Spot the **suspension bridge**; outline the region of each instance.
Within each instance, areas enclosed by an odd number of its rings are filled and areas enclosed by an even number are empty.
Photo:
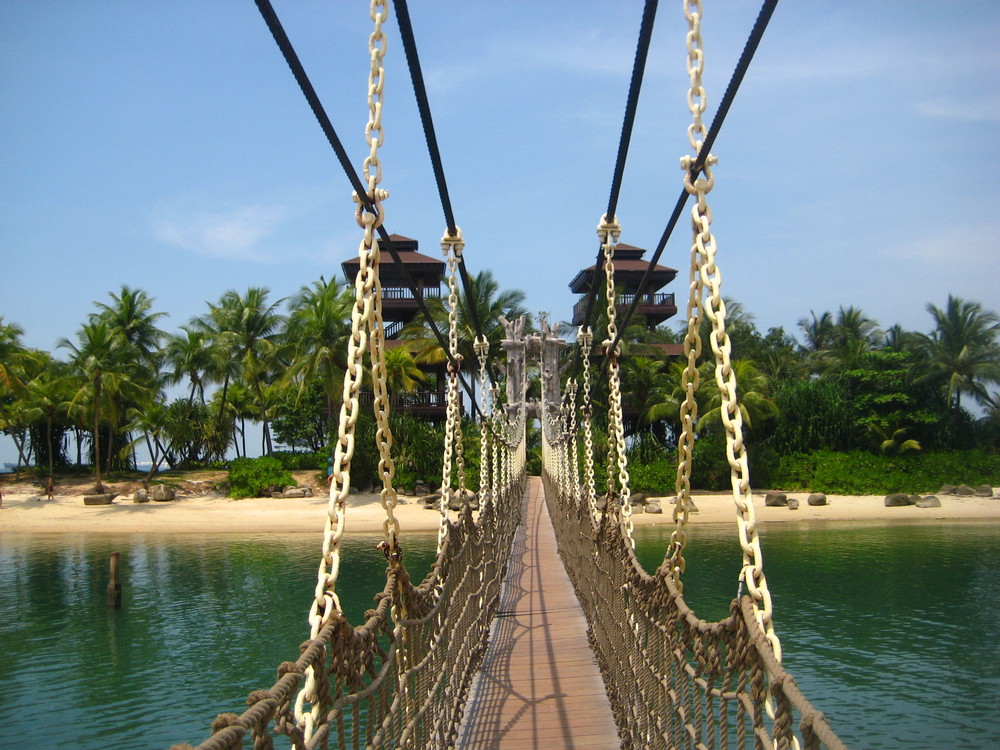
[[[462,362],[455,319],[461,284],[467,285],[464,238],[454,221],[405,1],[394,2],[448,228],[440,242],[447,266],[449,331],[434,331],[449,359],[437,557],[423,581],[412,580],[406,566],[406,539],[394,515],[396,502],[379,271],[383,250],[399,261],[386,229],[380,162],[384,0],[371,2],[368,155],[362,181],[354,170],[268,0],[256,0],[261,13],[354,187],[358,222],[363,234],[330,497],[315,591],[308,615],[310,633],[297,658],[279,664],[274,685],[250,693],[245,711],[219,714],[199,750],[246,748],[397,748],[844,748],[824,716],[813,708],[783,666],[758,539],[707,197],[713,186],[711,146],[776,3],[765,2],[711,129],[703,125],[701,2],[686,0],[691,154],[683,157],[684,188],[649,268],[656,262],[688,200],[694,197],[685,371],[673,533],[659,569],[647,573],[635,558],[619,367],[619,323],[628,319],[645,288],[641,286],[620,322],[615,296],[615,250],[621,230],[614,212],[655,11],[656,0],[646,2],[609,204],[598,225],[598,265],[605,281],[607,326],[598,344],[587,322],[577,331],[574,362],[557,330],[543,321],[538,333],[524,332],[524,320],[504,321],[503,353],[491,352],[478,320],[474,362]],[[703,621],[685,602],[683,578],[698,381],[699,328],[707,318],[726,435],[737,533],[743,552],[739,591],[725,620]],[[369,371],[380,465],[386,581],[361,623],[349,623],[340,609],[337,589],[362,380]],[[480,429],[479,509],[467,502],[459,388],[468,390]],[[592,391],[594,376],[608,378],[607,486],[596,486]],[[526,432],[532,420],[542,425],[542,476],[526,476]],[[537,373],[542,397],[529,400],[529,373]],[[583,319],[590,321],[598,284],[593,284]],[[479,399],[462,377],[467,371],[478,378]]]

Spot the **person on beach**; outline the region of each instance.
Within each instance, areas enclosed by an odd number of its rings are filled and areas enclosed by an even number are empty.
[[[53,478],[49,476],[46,483],[45,491],[47,500],[53,500],[54,484]]]

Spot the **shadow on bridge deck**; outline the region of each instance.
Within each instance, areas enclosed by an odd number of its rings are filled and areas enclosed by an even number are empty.
[[[519,749],[545,747],[554,750],[581,748],[616,748],[620,743],[597,664],[587,640],[586,622],[558,553],[539,478],[531,477],[524,497],[523,522],[515,538],[511,558],[487,652],[472,685],[457,745],[461,750]]]

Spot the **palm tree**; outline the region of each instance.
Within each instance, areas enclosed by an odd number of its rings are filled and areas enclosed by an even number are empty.
[[[54,471],[54,449],[52,437],[53,425],[67,415],[73,395],[71,383],[67,376],[67,367],[62,363],[53,360],[46,353],[45,360],[38,373],[27,385],[26,412],[25,416],[28,421],[33,422],[44,420],[48,463],[48,476],[52,478]]]
[[[836,321],[833,326],[832,335],[834,348],[845,342],[856,341],[862,341],[870,347],[876,343],[879,336],[878,323],[864,314],[862,310],[853,306],[845,308],[841,306],[838,311]]]
[[[161,398],[148,403],[144,408],[132,408],[128,414],[130,431],[140,434],[126,446],[126,450],[133,450],[137,443],[144,442],[150,456],[151,466],[143,480],[143,485],[148,491],[151,480],[166,457],[169,449],[169,439],[167,433],[168,407]]]
[[[749,431],[759,428],[764,421],[777,416],[779,412],[776,404],[770,399],[767,377],[749,360],[733,360],[731,364],[737,381],[739,408],[745,428]],[[706,363],[700,368],[702,385],[700,392],[705,394],[699,402],[700,417],[696,429],[700,432],[710,425],[722,422],[722,397],[715,378],[715,363]]]
[[[102,320],[108,323],[112,330],[123,337],[129,344],[135,348],[144,364],[150,364],[158,357],[161,340],[165,334],[156,325],[156,321],[167,314],[162,312],[151,312],[154,300],[143,290],[133,289],[123,284],[119,293],[108,293],[114,304],[95,303],[100,312],[91,315],[91,323]]]
[[[423,382],[425,376],[416,364],[412,354],[404,347],[400,346],[385,351],[386,385],[388,394],[393,395],[401,393],[413,393]]]
[[[336,281],[327,282],[322,276],[310,286],[304,286],[290,301],[286,336],[293,348],[288,376],[298,381],[298,398],[300,398],[310,382],[318,378],[323,387],[328,411],[340,400],[343,384],[343,373],[346,366],[347,340],[351,331],[350,321],[354,297],[354,290],[347,285],[339,286]]]
[[[225,291],[217,305],[210,305],[210,313],[194,322],[201,329],[207,331],[227,354],[226,360],[238,366],[240,374],[256,398],[259,416],[264,426],[265,449],[269,454],[272,450],[269,432],[267,428],[268,416],[262,386],[273,379],[278,368],[278,357],[281,352],[283,317],[275,311],[283,299],[270,304],[267,299],[269,289],[251,286],[243,296],[234,290]],[[224,415],[228,389],[232,373],[227,371],[224,377],[220,413]]]
[[[459,293],[457,316],[458,349],[467,367],[472,367],[476,360],[473,347],[476,336],[475,320],[479,322],[482,333],[490,343],[491,359],[500,349],[500,343],[505,334],[500,317],[512,320],[527,314],[524,292],[517,290],[500,291],[498,283],[490,270],[485,270],[470,277],[469,296],[463,290]],[[431,364],[444,362],[448,357],[425,320],[417,319],[404,328],[403,337],[415,347],[417,362]],[[448,312],[443,299],[427,299],[429,311],[439,331],[447,337],[448,325]],[[530,327],[530,317],[525,321]]]
[[[174,386],[186,377],[190,384],[188,404],[192,404],[196,395],[205,404],[205,386],[211,382],[213,374],[219,370],[219,349],[214,347],[209,333],[202,329],[181,326],[181,333],[169,336],[164,351],[164,356],[167,367],[172,369],[166,373],[166,382]]]
[[[21,339],[24,333],[23,329],[15,323],[5,323],[3,317],[0,315],[0,385],[16,393],[22,393],[24,388],[23,368],[33,357],[30,351],[23,346]]]
[[[91,413],[92,439],[95,461],[95,486],[98,493],[103,492],[101,477],[101,464],[100,427],[103,420],[109,424],[109,437],[114,435],[118,414],[114,400],[117,396],[138,399],[141,394],[140,380],[136,378],[136,349],[128,344],[105,320],[93,320],[83,326],[77,335],[78,345],[63,338],[57,346],[71,350],[71,366],[82,380],[72,400],[73,405],[79,402],[89,403]]]
[[[897,323],[886,330],[884,338],[884,347],[890,350],[902,353],[912,352],[919,348],[921,341],[921,334],[903,329],[901,325]]]
[[[961,399],[964,394],[970,395],[980,404],[988,403],[988,385],[1000,383],[1000,347],[996,341],[1000,330],[1000,317],[994,312],[985,310],[981,304],[949,295],[945,309],[928,303],[927,309],[935,320],[935,330],[928,336],[923,336],[921,342],[924,365],[923,380],[941,387],[955,413],[961,409]]]

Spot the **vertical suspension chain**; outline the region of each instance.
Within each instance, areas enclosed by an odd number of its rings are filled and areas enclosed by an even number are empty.
[[[633,527],[629,497],[629,478],[625,448],[619,358],[620,348],[612,343],[617,339],[614,255],[621,231],[616,217],[609,219],[605,214],[596,228],[603,248],[607,304],[607,338],[604,342],[605,354],[608,359],[609,404],[608,503],[617,500],[623,523],[634,549]],[[616,470],[618,483],[615,490],[613,480]]]
[[[459,399],[458,378],[462,357],[458,350],[458,319],[457,263],[465,244],[460,227],[452,234],[445,232],[440,245],[447,261],[449,290],[448,305],[449,335],[449,348],[451,356],[448,366],[447,404],[441,494],[439,501],[440,520],[438,535],[438,552],[441,551],[447,532],[448,510],[453,460],[457,470],[459,496],[464,502],[465,478]]]
[[[773,604],[763,570],[762,557],[750,487],[748,462],[742,431],[742,416],[738,402],[736,378],[731,362],[731,344],[726,328],[726,308],[721,296],[721,272],[715,261],[717,246],[711,230],[712,214],[707,202],[707,195],[715,185],[711,170],[718,158],[710,156],[704,160],[704,174],[692,179],[692,171],[704,141],[705,130],[700,118],[705,108],[705,93],[701,83],[703,56],[700,26],[702,8],[700,0],[685,0],[685,13],[689,26],[687,38],[688,62],[691,84],[688,100],[693,120],[688,132],[694,155],[682,156],[681,165],[685,173],[685,187],[698,201],[692,209],[693,244],[692,255],[697,257],[701,288],[705,289],[704,312],[712,324],[710,343],[716,361],[715,377],[721,398],[721,414],[726,433],[726,454],[730,466],[733,497],[737,512],[737,525],[743,557],[740,585],[745,585],[754,603],[755,616],[772,648],[777,662],[781,663],[781,645],[772,627]]]
[[[370,342],[374,380],[381,359],[383,401],[375,408],[381,434],[378,439],[380,456],[379,469],[383,479],[382,503],[387,513],[385,528],[390,548],[398,552],[396,537],[399,529],[392,512],[396,495],[392,487],[391,434],[388,429],[388,404],[384,397],[385,380],[383,335],[378,267],[379,254],[376,232],[385,219],[382,201],[388,198],[388,192],[378,187],[382,177],[378,151],[383,141],[381,118],[386,38],[381,28],[387,17],[386,0],[371,0],[370,13],[375,28],[369,39],[370,68],[368,101],[369,117],[365,132],[369,153],[364,162],[364,170],[372,211],[365,209],[358,195],[354,194],[356,220],[365,232],[359,247],[360,266],[355,282],[355,296],[341,406],[322,551],[314,597],[308,616],[311,638],[316,638],[323,626],[341,609],[336,587],[340,564],[340,543],[345,527],[345,511],[351,483],[351,464],[355,449],[355,432],[359,411],[358,395],[364,374],[363,355]],[[294,714],[308,741],[321,718],[318,692],[322,678],[311,666],[306,673],[305,684],[296,698]],[[312,705],[307,712],[305,703]]]
[[[584,502],[587,507],[592,524],[597,522],[596,492],[593,460],[594,456],[593,447],[591,385],[590,358],[593,339],[592,330],[588,327],[579,327],[577,339],[581,351],[582,359],[583,387],[581,409],[581,414],[584,432]]]
[[[569,413],[568,418],[569,422],[568,427],[570,441],[569,446],[570,457],[569,466],[570,496],[578,501],[580,497],[579,454],[579,449],[576,412],[577,396],[579,386],[575,378],[570,378],[567,384]]]
[[[488,339],[484,336],[477,336],[474,346],[474,350],[479,362],[479,388],[482,400],[480,424],[480,480],[479,484],[480,506],[483,510],[487,510],[493,501],[493,488],[491,478],[491,469],[489,441],[489,422],[493,409],[490,399],[491,394],[487,384],[487,360],[490,348]]]

